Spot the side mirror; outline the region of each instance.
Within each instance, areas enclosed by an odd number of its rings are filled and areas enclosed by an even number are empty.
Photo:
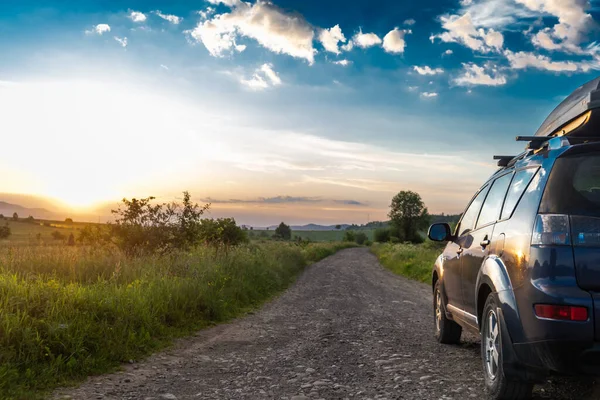
[[[450,226],[446,223],[437,223],[430,226],[428,233],[428,237],[430,240],[439,242],[450,241],[453,239]]]

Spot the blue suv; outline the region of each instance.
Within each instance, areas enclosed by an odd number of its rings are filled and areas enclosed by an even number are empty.
[[[497,156],[500,168],[474,195],[454,230],[447,224],[435,224],[430,227],[428,235],[431,240],[449,242],[437,259],[432,274],[433,302],[436,339],[445,344],[458,343],[463,329],[481,334],[481,354],[487,391],[492,399],[525,399],[531,396],[533,384],[551,372],[600,374],[600,77],[579,88],[553,111],[534,136],[516,138],[528,142],[524,152],[516,156]]]

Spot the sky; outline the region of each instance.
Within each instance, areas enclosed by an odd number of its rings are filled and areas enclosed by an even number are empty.
[[[514,142],[515,135],[532,135],[552,109],[578,86],[597,76],[600,69],[599,20],[600,5],[596,1],[574,0],[427,0],[413,1],[281,0],[267,1],[213,0],[199,1],[115,0],[3,0],[0,4],[0,142],[3,148],[0,160],[0,193],[38,196],[75,212],[98,213],[122,198],[154,196],[163,201],[180,200],[182,190],[189,190],[196,202],[210,202],[213,216],[235,216],[239,223],[261,226],[276,223],[360,223],[385,219],[392,196],[402,189],[419,192],[431,213],[460,213],[476,190],[496,168],[491,156],[520,153],[524,144]]]

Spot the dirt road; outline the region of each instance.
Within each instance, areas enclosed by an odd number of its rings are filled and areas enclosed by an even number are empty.
[[[153,356],[143,362],[127,365],[123,372],[91,379],[79,388],[60,391],[56,397],[69,396],[74,399],[317,399],[453,399],[484,398],[478,338],[465,336],[460,346],[439,345],[433,337],[430,287],[394,275],[381,267],[374,256],[362,247],[343,251],[308,268],[291,289],[256,313],[228,324],[200,332],[197,336],[179,341],[171,350]],[[544,385],[536,387],[535,398],[570,399],[597,398],[599,392],[591,379],[553,379]]]

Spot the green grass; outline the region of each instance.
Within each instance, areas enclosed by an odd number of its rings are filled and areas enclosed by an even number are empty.
[[[381,244],[377,243],[371,247],[371,251],[376,255],[383,266],[395,273],[422,282],[430,283],[432,271],[436,259],[442,252],[444,247],[432,242],[428,241],[422,244],[393,244],[389,243]]]
[[[114,249],[57,246],[16,246],[0,250],[0,399],[40,399],[55,387],[80,381],[88,375],[111,371],[128,359],[138,359],[168,344],[170,339],[188,334],[200,328],[238,316],[258,306],[290,285],[307,264],[332,254],[342,248],[355,246],[343,243],[298,245],[270,242],[237,247],[216,253],[214,249],[201,247],[191,251],[162,256],[127,257]]]

